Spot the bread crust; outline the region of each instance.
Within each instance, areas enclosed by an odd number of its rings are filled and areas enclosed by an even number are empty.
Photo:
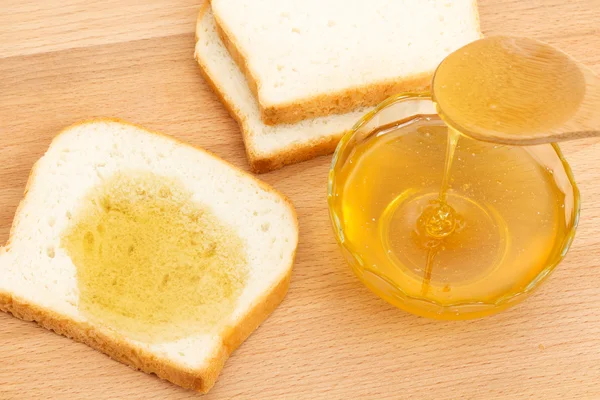
[[[288,289],[296,251],[295,247],[289,266],[276,283],[262,296],[257,298],[245,314],[233,325],[224,326],[221,330],[221,344],[214,351],[203,369],[191,369],[166,359],[161,359],[143,348],[137,348],[127,341],[125,336],[61,314],[44,308],[4,291],[0,291],[0,311],[7,312],[22,320],[37,322],[40,326],[87,345],[133,368],[159,377],[182,387],[204,393],[211,389],[230,354],[271,314],[284,298]],[[257,182],[262,189],[275,194],[282,199],[292,213],[296,232],[298,232],[297,214],[292,204],[288,198],[263,182],[205,150],[195,147],[164,134],[148,130],[138,125],[114,118],[101,118],[83,121],[65,128],[54,138],[53,142],[61,135],[74,127],[97,122],[114,122],[134,126],[151,134],[155,134],[205,153]],[[11,228],[11,232],[6,246],[0,249],[0,257],[5,252],[10,252],[10,247],[20,213],[30,187],[35,183],[37,165],[37,161],[30,174],[24,193],[24,197],[19,204]]]
[[[202,75],[232,117],[240,126],[248,160],[251,171],[258,174],[272,171],[283,167],[284,166],[308,160],[319,156],[328,155],[334,152],[337,145],[342,136],[348,131],[346,130],[337,133],[326,137],[318,138],[309,142],[289,145],[276,153],[268,154],[267,155],[258,153],[252,145],[252,137],[254,133],[246,121],[244,116],[234,103],[228,101],[226,90],[222,89],[212,78],[206,65],[199,55],[195,53],[195,58],[200,67],[200,71]],[[209,2],[205,2],[200,9],[198,16],[198,23],[210,6]],[[199,40],[198,28],[196,31],[196,41]]]
[[[242,114],[235,105],[228,101],[225,96],[225,91],[218,86],[211,77],[203,61],[198,57],[196,57],[202,75],[232,117],[239,124],[244,143],[247,157],[251,171],[258,174],[266,173],[283,167],[284,166],[308,160],[316,157],[333,153],[339,141],[346,131],[341,132],[330,136],[317,139],[311,142],[290,145],[275,154],[263,155],[259,154],[253,146],[251,140],[253,133],[246,122]]]
[[[248,85],[257,102],[258,102],[262,118],[262,111],[265,106],[261,102],[258,93],[258,80],[256,79],[247,62],[248,57],[242,53],[242,49],[238,46],[237,42],[229,39],[233,36],[226,29],[225,25],[218,20],[218,18],[213,12],[213,17],[215,20],[215,26],[218,34],[226,49],[245,77]],[[209,8],[204,6],[199,14],[199,18]],[[210,1],[206,4],[210,5]]]
[[[265,104],[260,98],[258,92],[262,84],[256,73],[251,69],[248,63],[248,57],[227,26],[218,15],[214,14],[218,34],[235,62],[245,76],[249,86],[259,105],[261,118],[266,125],[275,125],[285,123],[292,124],[304,120],[334,114],[342,114],[350,112],[358,108],[375,106],[390,96],[409,91],[425,91],[430,89],[431,80],[435,70],[394,79],[383,80],[372,84],[357,86],[351,86],[343,90],[313,96],[294,101],[277,104]],[[481,38],[477,0],[472,0],[479,33]]]

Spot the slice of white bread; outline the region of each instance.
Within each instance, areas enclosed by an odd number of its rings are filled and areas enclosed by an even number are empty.
[[[62,131],[32,170],[25,194],[14,219],[8,244],[0,250],[0,309],[24,320],[38,322],[41,326],[86,344],[136,369],[151,373],[186,388],[206,393],[212,387],[227,358],[279,304],[287,291],[298,239],[296,212],[287,199],[265,184],[207,152],[130,124],[107,119],[83,122]],[[88,242],[99,243],[99,258],[87,259],[77,258],[80,222],[98,215],[106,217],[94,232],[81,235],[82,250]],[[129,262],[110,264],[128,242],[130,255]],[[192,230],[195,237],[216,240],[208,246],[202,242],[187,241]],[[117,289],[105,288],[107,278],[111,273]],[[124,309],[112,308],[112,300],[118,303],[128,299]],[[163,281],[155,282],[156,271],[166,271]],[[228,254],[231,243],[237,243],[236,255]],[[199,263],[184,264],[199,254]],[[152,212],[147,204],[160,204]],[[129,218],[131,210],[142,211]],[[102,244],[113,246],[103,252]],[[145,260],[139,265],[130,260]]]
[[[291,123],[310,118],[351,111],[359,107],[374,106],[389,96],[411,90],[428,87],[433,72],[446,55],[468,43],[481,37],[476,0],[301,0],[210,0],[219,32],[228,50],[244,73],[255,96],[259,102],[262,120],[268,124]]]
[[[341,115],[333,115],[304,121],[294,124],[285,124],[274,126],[267,126],[261,120],[257,102],[254,98],[243,75],[227,51],[217,33],[215,23],[209,3],[205,2],[201,8],[197,21],[195,57],[204,76],[240,127],[245,145],[248,160],[252,171],[258,173],[264,173],[291,164],[307,160],[318,156],[332,153],[342,135],[350,129],[367,110],[361,110]]]

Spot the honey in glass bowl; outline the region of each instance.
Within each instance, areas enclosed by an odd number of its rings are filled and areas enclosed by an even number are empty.
[[[464,319],[475,318],[498,312],[522,299],[544,279],[563,258],[574,236],[579,210],[579,195],[570,170],[557,145],[551,144],[523,147],[486,143],[463,136],[458,140],[436,113],[434,104],[428,94],[405,94],[389,99],[363,118],[341,141],[334,156],[329,177],[329,209],[336,237],[356,275],[374,292],[395,306],[418,315],[441,319]]]

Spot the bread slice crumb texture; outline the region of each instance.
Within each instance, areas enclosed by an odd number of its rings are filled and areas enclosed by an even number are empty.
[[[193,201],[192,194],[177,180],[145,172],[118,172],[90,191],[75,214],[60,242],[75,265],[79,294],[79,310],[92,321],[112,326],[134,339],[146,342],[172,341],[200,332],[209,332],[216,329],[229,318],[247,279],[248,269],[243,241],[232,228],[225,225],[204,206]]]

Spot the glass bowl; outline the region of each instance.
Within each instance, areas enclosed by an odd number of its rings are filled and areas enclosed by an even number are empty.
[[[440,299],[425,291],[420,293],[414,290],[413,277],[395,273],[405,265],[394,261],[398,258],[389,257],[377,259],[377,263],[370,259],[369,251],[351,240],[347,230],[353,219],[361,218],[362,207],[349,208],[343,205],[346,181],[341,178],[343,169],[345,176],[357,168],[365,168],[359,161],[352,163],[357,147],[374,137],[379,137],[389,127],[406,130],[406,136],[419,129],[431,117],[436,116],[435,106],[428,93],[398,95],[388,99],[363,117],[341,140],[333,157],[328,180],[328,205],[335,236],[347,261],[358,278],[373,292],[396,307],[415,314],[431,318],[452,320],[477,318],[499,312],[524,299],[548,276],[564,257],[574,237],[579,215],[580,197],[570,168],[556,143],[517,148],[542,167],[547,169],[553,186],[559,195],[553,196],[552,203],[561,206],[557,212],[563,224],[556,232],[547,256],[538,264],[515,268],[510,273],[520,277],[512,283],[496,288],[487,295],[484,286],[477,286],[477,281],[471,285],[472,294]],[[535,234],[528,240],[515,236],[525,252],[531,249],[530,243],[534,241]],[[377,179],[389,173],[385,167],[376,171]],[[403,162],[392,157],[388,157],[387,163]],[[509,230],[506,238],[512,237]],[[488,162],[495,162],[492,156]],[[469,270],[464,273],[468,279]],[[445,150],[440,146],[440,153]]]

